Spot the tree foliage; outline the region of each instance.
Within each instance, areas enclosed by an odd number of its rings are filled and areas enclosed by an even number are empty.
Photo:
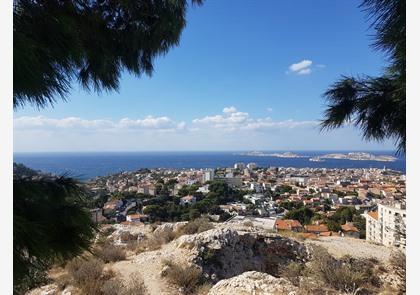
[[[286,213],[285,218],[286,219],[291,219],[298,220],[301,224],[306,225],[310,223],[314,215],[313,211],[306,207],[300,207],[302,208],[294,209]]]
[[[377,77],[363,76],[356,77],[344,76],[332,85],[324,94],[328,105],[324,113],[324,118],[321,125],[323,130],[341,127],[347,123],[351,123],[361,129],[364,139],[381,141],[385,139],[394,139],[397,146],[397,151],[405,153],[406,133],[406,68],[406,11],[405,0],[364,0],[361,6],[368,15],[375,32],[372,45],[374,49],[384,52],[388,59],[389,63],[382,76]]]
[[[143,74],[151,75],[153,71],[153,62],[155,58],[168,52],[170,48],[178,44],[181,33],[186,24],[185,14],[188,4],[188,0],[148,0],[134,1],[116,0],[93,1],[71,0],[67,1],[59,0],[16,0],[14,4],[13,14],[14,24],[14,59],[13,63],[14,79],[14,108],[30,103],[38,107],[44,107],[55,102],[58,96],[64,99],[76,81],[86,90],[102,91],[118,90],[120,77],[123,71],[139,76]],[[202,0],[191,0],[191,4],[201,4]]]
[[[88,249],[95,232],[95,227],[91,219],[89,211],[84,208],[84,191],[73,179],[65,177],[46,177],[40,176],[35,179],[15,177],[13,186],[14,192],[13,247],[13,262],[14,284],[15,288],[21,288],[23,282],[30,288],[32,275],[37,272],[41,272],[55,260],[66,259],[79,254]]]

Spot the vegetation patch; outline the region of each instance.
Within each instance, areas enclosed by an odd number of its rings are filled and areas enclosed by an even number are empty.
[[[126,254],[125,250],[120,247],[117,246],[110,243],[106,243],[106,244],[100,247],[96,248],[94,252],[96,256],[103,260],[106,263],[119,261],[127,259],[126,258]]]

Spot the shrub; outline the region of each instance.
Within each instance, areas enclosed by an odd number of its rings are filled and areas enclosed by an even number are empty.
[[[116,278],[106,281],[101,288],[102,295],[144,295],[148,294],[142,278],[137,274],[131,274],[127,282],[124,283],[122,279]]]
[[[127,283],[124,288],[122,293],[119,294],[128,295],[144,295],[148,294],[147,290],[145,286],[143,278],[140,275],[136,274],[131,274]]]
[[[125,243],[129,241],[135,241],[139,238],[138,237],[134,235],[127,231],[120,233],[120,235],[121,241]]]
[[[191,265],[190,266],[177,264],[170,261],[165,261],[164,264],[169,267],[166,274],[166,277],[169,281],[171,283],[178,286],[178,287],[182,288],[184,294],[195,294],[196,289],[199,287],[202,280],[202,272],[198,267]]]
[[[253,223],[250,221],[248,220],[244,222],[243,225],[247,227],[253,227]]]
[[[396,251],[391,255],[390,260],[391,265],[394,270],[400,281],[398,285],[401,294],[405,294],[406,290],[406,255],[400,251]]]
[[[101,277],[104,265],[102,261],[96,258],[92,257],[87,259],[78,257],[72,260],[68,263],[66,267],[69,274],[72,278],[76,286],[86,293],[94,295],[100,294],[100,289],[103,283]]]
[[[310,269],[310,273],[325,284],[327,286],[343,292],[355,294],[364,290],[366,291],[379,286],[378,278],[373,274],[373,265],[368,260],[364,261],[352,258],[348,256],[338,260],[334,259],[323,247],[316,247]]]
[[[100,247],[98,247],[95,251],[95,255],[107,263],[110,262],[114,262],[126,259],[126,255],[125,250],[119,247],[109,243],[108,243]]]
[[[102,294],[105,295],[117,295],[121,294],[121,290],[123,289],[123,285],[121,280],[116,278],[104,282],[101,288]]]
[[[290,262],[286,267],[282,267],[279,271],[280,276],[286,278],[296,286],[299,286],[300,282],[300,276],[302,276],[305,269],[305,268],[304,264],[295,262]]]
[[[102,235],[107,237],[109,236],[117,230],[112,226],[110,226],[105,228],[101,231],[101,233]]]
[[[178,231],[178,235],[189,234],[187,235],[193,234],[200,233],[214,228],[213,224],[206,218],[197,218],[196,220],[190,221]]]
[[[207,282],[197,287],[195,291],[195,295],[207,295],[212,287],[213,285],[209,283],[208,284]]]

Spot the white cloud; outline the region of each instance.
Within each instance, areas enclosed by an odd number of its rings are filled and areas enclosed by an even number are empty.
[[[288,71],[286,71],[287,75],[289,73],[293,73],[299,75],[308,75],[312,73],[312,66],[316,66],[314,67],[321,69],[326,67],[327,66],[323,64],[319,64],[313,65],[313,61],[306,59],[305,59],[301,61],[293,64],[289,66]]]
[[[229,106],[231,107],[226,107],[223,109],[223,113],[233,113],[237,111],[237,109],[233,106]]]
[[[363,149],[367,147],[381,149],[384,145],[363,142],[358,131],[348,126],[332,132],[319,133],[319,122],[308,120],[280,120],[269,117],[257,118],[232,106],[224,109],[218,114],[204,116],[190,121],[176,121],[167,116],[149,116],[135,119],[125,118],[116,120],[102,119],[84,119],[77,117],[68,117],[59,119],[42,116],[23,116],[14,118],[14,150],[27,152],[46,151],[115,151],[130,150],[134,151],[183,150],[239,150],[248,149],[252,150],[271,149],[275,150],[320,149]],[[387,146],[392,147],[391,141]]]
[[[82,129],[86,129],[94,131],[97,130],[120,129],[139,129],[164,130],[177,128],[177,129],[185,127],[185,122],[177,123],[167,117],[160,117],[148,116],[143,119],[134,119],[124,118],[115,122],[114,121],[101,119],[97,120],[88,120],[75,117],[68,117],[60,119],[53,119],[42,116],[30,117],[25,116],[23,117],[14,118],[14,128],[19,130],[22,129],[45,129],[50,130],[71,129],[75,130]]]
[[[302,75],[307,75],[311,73],[313,71],[309,68],[304,68],[306,69],[303,69],[297,72],[297,74]]]
[[[289,70],[292,72],[298,73],[303,70],[310,68],[313,62],[310,60],[305,59],[297,63],[295,63],[289,66]]]
[[[265,109],[269,112],[272,112],[273,110],[273,108],[269,107],[268,107]]]
[[[228,131],[249,130],[247,131],[269,130],[273,130],[283,128],[293,128],[303,126],[314,126],[318,123],[315,121],[296,121],[292,120],[278,121],[273,120],[270,118],[261,118],[255,119],[250,117],[248,113],[244,112],[238,112],[235,107],[230,107],[236,111],[234,112],[225,112],[226,107],[223,111],[225,113],[222,115],[207,116],[202,118],[197,118],[192,121],[194,125],[204,128],[219,128]]]

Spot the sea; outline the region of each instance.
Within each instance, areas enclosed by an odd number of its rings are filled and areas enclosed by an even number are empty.
[[[306,158],[281,158],[270,156],[258,156],[244,155],[244,151],[226,151],[224,152],[76,152],[34,153],[14,153],[14,162],[23,164],[33,169],[58,175],[67,175],[85,181],[100,176],[105,176],[124,171],[133,171],[143,168],[166,168],[189,169],[231,167],[238,162],[248,163],[254,162],[260,167],[288,167],[303,168],[307,167],[316,168],[383,168],[406,172],[406,161],[404,156],[395,155],[395,151],[368,151],[368,153],[376,155],[388,155],[397,157],[397,161],[389,162],[327,159],[323,162],[317,162],[309,161],[309,157],[324,155],[330,153],[347,153],[356,151],[290,151]],[[265,153],[282,153],[287,151],[261,151]]]

